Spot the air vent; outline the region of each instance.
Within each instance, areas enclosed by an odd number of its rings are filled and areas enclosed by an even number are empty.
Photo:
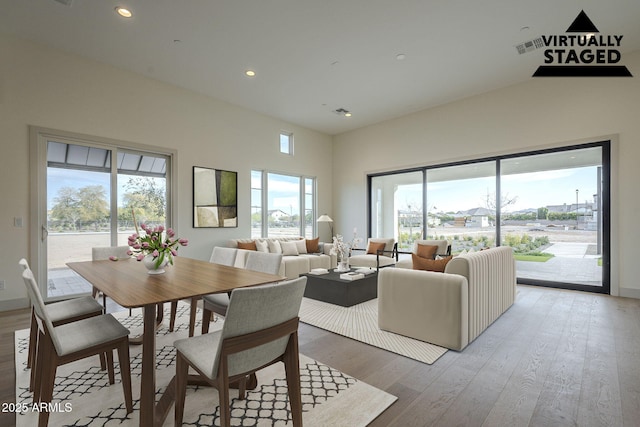
[[[70,7],[72,4],[73,0],[54,0],[54,1],[63,5],[66,6]]]
[[[333,112],[338,115],[347,117],[351,117],[351,112],[343,108],[339,108],[333,111]]]
[[[534,50],[540,48],[544,46],[541,36],[534,39],[517,45],[516,44],[516,48],[519,54],[523,54]]]

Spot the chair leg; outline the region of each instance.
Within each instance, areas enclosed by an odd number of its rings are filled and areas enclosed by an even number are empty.
[[[171,302],[170,311],[170,318],[169,331],[172,332],[174,331],[175,322],[177,311],[177,301],[173,301]]]
[[[107,360],[106,353],[102,353],[99,355],[100,363],[100,370],[103,371],[107,369]]]
[[[175,426],[181,426],[183,420],[184,410],[186,391],[188,371],[189,365],[179,352],[177,352],[176,359],[175,395],[175,403],[174,418]]]
[[[42,368],[43,373],[42,382],[43,384],[40,402],[46,403],[50,403],[52,399],[55,380],[58,361],[50,339],[43,339],[44,355],[43,367]],[[49,411],[45,410],[40,412],[38,420],[38,427],[48,427]]]
[[[130,359],[128,339],[124,339],[118,347],[118,357],[120,368],[120,372],[126,408],[127,408],[127,413],[133,412],[132,387],[131,380]]]
[[[33,402],[36,403],[40,401],[41,393],[42,389],[43,367],[44,364],[47,359],[48,355],[44,353],[50,350],[48,350],[46,343],[47,340],[42,332],[38,332],[38,344],[35,369],[32,369],[31,376],[31,387],[33,390]]]
[[[203,309],[202,327],[201,332],[203,335],[209,332],[209,325],[212,313],[210,310],[205,307]]]
[[[302,426],[302,410],[299,360],[297,332],[291,335],[285,352],[284,359],[286,377],[293,424],[295,426]]]
[[[220,411],[220,427],[230,427],[230,414],[229,391],[229,379],[225,369],[224,368],[225,374],[223,375],[219,375],[218,382],[219,403]]]
[[[110,351],[106,352],[107,366],[109,382],[112,386],[115,382],[114,362],[113,357],[113,350],[108,350]]]
[[[190,310],[189,332],[189,337],[193,337],[194,335],[195,324],[196,320],[197,308],[197,304],[198,298],[193,298],[191,299]]]
[[[35,360],[36,351],[37,345],[38,331],[38,327],[34,311],[32,307],[31,314],[31,318],[30,333],[28,351],[27,368],[32,368],[34,364]]]

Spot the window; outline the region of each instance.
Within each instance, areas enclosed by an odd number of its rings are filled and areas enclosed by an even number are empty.
[[[137,224],[161,225],[168,227],[172,225],[170,194],[171,190],[171,168],[175,152],[151,151],[146,147],[61,132],[50,133],[42,129],[32,128],[33,160],[38,165],[37,178],[32,181],[32,193],[42,195],[37,201],[31,219],[31,227],[42,232],[34,233],[32,263],[39,276],[38,282],[47,285],[42,293],[49,299],[63,298],[91,291],[90,285],[66,267],[66,262],[91,260],[93,247],[126,245],[127,237],[135,231],[133,219],[134,213]]]
[[[291,155],[293,155],[293,133],[281,132],[280,135],[280,152],[284,154]]]
[[[252,237],[295,236],[313,237],[315,233],[315,178],[264,171],[255,170],[251,171],[251,205]]]
[[[610,291],[609,216],[609,174],[610,142],[604,141],[594,143],[422,168],[405,171],[397,171],[369,176],[369,237],[395,237],[400,251],[410,252],[416,239],[447,239],[453,254],[501,245],[513,247],[516,260],[518,283],[549,286],[605,293]]]

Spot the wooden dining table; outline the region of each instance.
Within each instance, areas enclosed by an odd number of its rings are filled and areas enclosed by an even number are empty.
[[[114,261],[108,260],[77,262],[71,262],[67,264],[69,268],[76,272],[91,284],[125,308],[143,307],[142,362],[142,370],[140,396],[140,414],[139,425],[144,427],[162,425],[174,401],[173,387],[168,386],[164,394],[156,405],[155,398],[156,389],[155,362],[156,357],[155,344],[156,321],[161,317],[163,303],[187,299],[194,299],[211,293],[227,293],[236,288],[248,287],[281,281],[286,278],[281,276],[237,268],[184,257],[174,257],[174,265],[165,267],[166,273],[150,275],[143,264],[131,259]]]

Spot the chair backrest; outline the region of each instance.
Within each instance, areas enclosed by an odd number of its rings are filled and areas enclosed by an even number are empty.
[[[127,252],[130,250],[129,246],[109,246],[105,247],[92,247],[92,260],[106,260],[113,256],[119,258],[125,259],[130,257]]]
[[[378,243],[385,243],[384,251],[387,252],[383,255],[388,256],[390,256],[392,251],[393,251],[395,243],[395,239],[393,238],[369,238],[368,241],[366,250],[368,248],[368,244],[369,242]]]
[[[211,375],[212,378],[216,377],[220,360],[220,356],[223,340],[267,329],[298,317],[302,299],[306,285],[307,277],[300,277],[296,279],[278,283],[248,288],[233,289],[221,335],[221,339]],[[230,356],[228,360],[228,371],[231,376],[261,367],[277,358],[285,352],[289,339],[288,335]]]
[[[229,266],[234,266],[236,258],[238,252],[237,248],[221,247],[217,246],[213,248],[212,254],[210,258],[211,263],[219,264]]]
[[[247,260],[245,265],[245,269],[255,271],[272,274],[278,274],[282,260],[282,254],[268,253],[253,251],[247,255]]]
[[[38,321],[39,328],[50,336],[55,347],[59,354],[62,350],[62,348],[51,320],[48,315],[40,290],[34,278],[31,270],[27,268],[23,272],[23,278]]]

